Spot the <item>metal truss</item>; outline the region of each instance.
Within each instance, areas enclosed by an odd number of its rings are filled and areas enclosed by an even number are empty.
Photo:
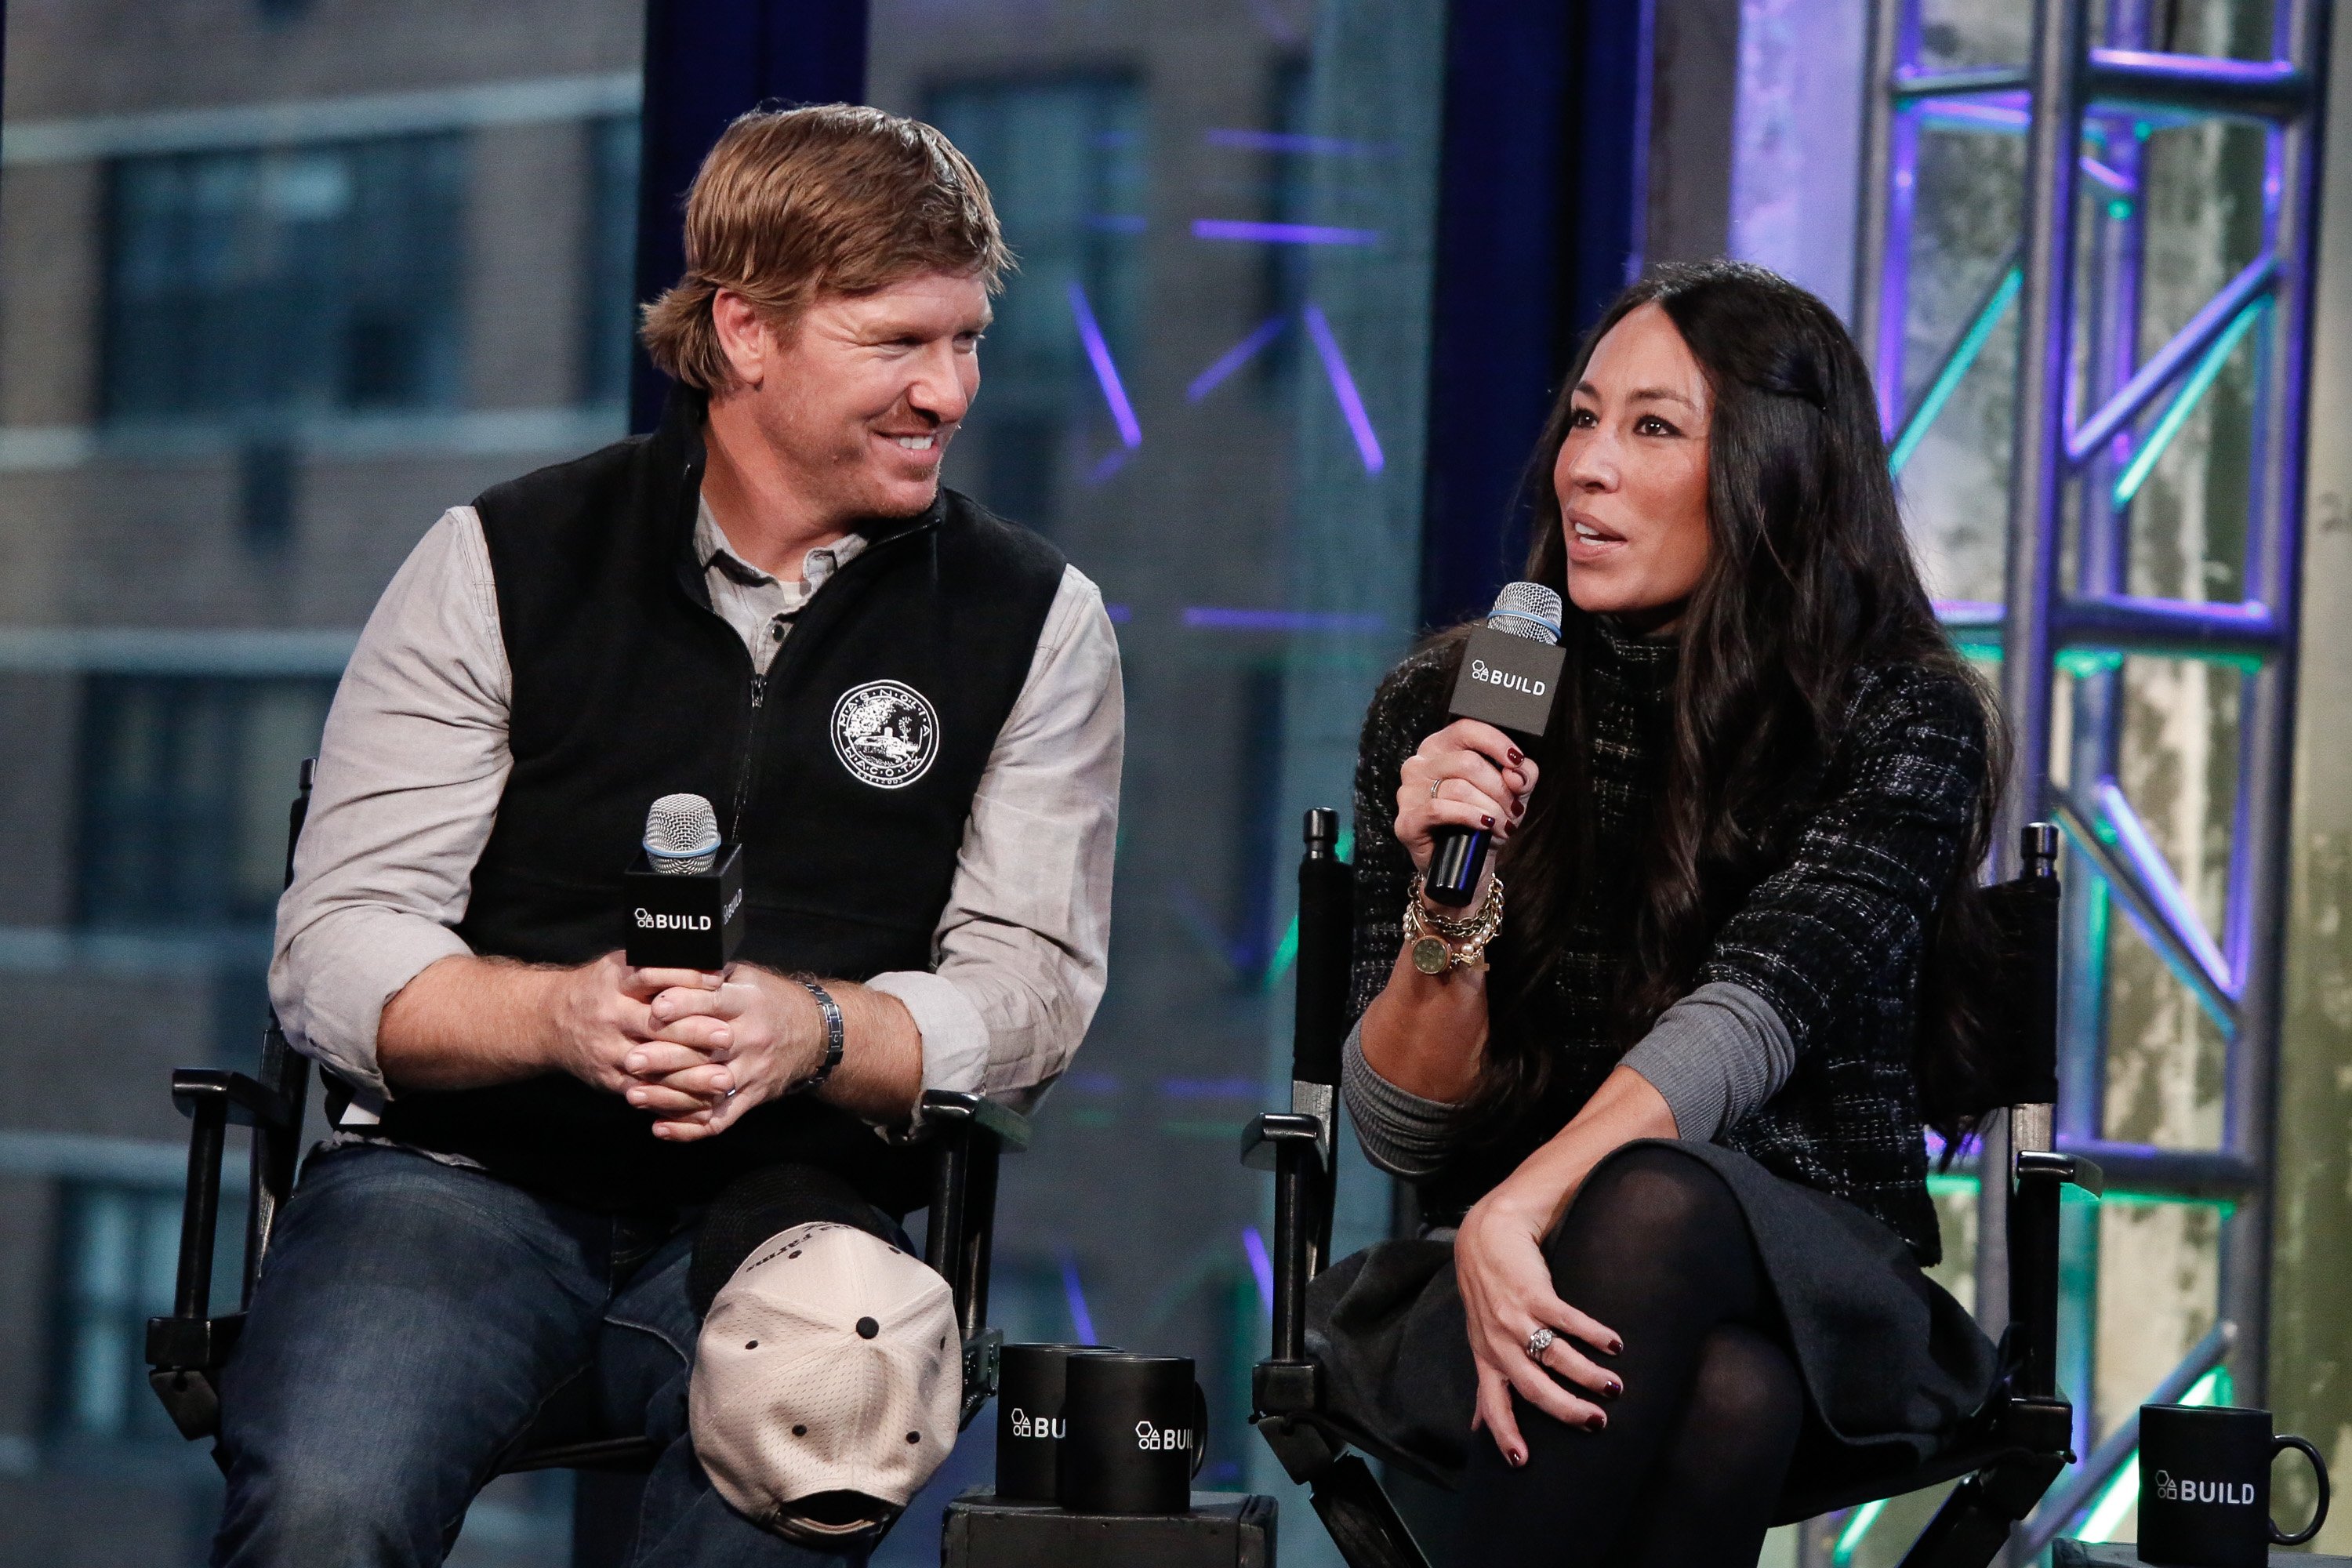
[[[2078,886],[2069,903],[2057,1146],[2097,1159],[2113,1192],[2214,1204],[2222,1210],[2217,1327],[2163,1383],[2176,1395],[2225,1359],[2237,1394],[2260,1404],[2265,1372],[2275,1064],[2279,1054],[2315,195],[2328,11],[2326,0],[2273,0],[2271,59],[2241,61],[2154,51],[2153,0],[2038,0],[2032,59],[2021,67],[1937,71],[1923,65],[1920,0],[1876,0],[1867,95],[1856,331],[1875,375],[1892,463],[1900,470],[1993,334],[2021,311],[2004,604],[1944,606],[1956,637],[2001,649],[2000,692],[2015,745],[1996,875],[2009,875],[2020,822],[2053,816],[2066,827]],[[2116,779],[2124,707],[2120,667],[2126,653],[2225,662],[2242,671],[2238,778],[2222,930],[2210,931]],[[2186,1151],[2104,1139],[2106,920],[2118,904],[2228,1040],[2222,1142],[2217,1150]],[[2207,603],[2131,595],[2126,574],[2134,499],[2230,359],[2251,338],[2254,359],[2252,468],[2240,602]],[[2260,127],[2265,140],[2260,253],[2160,348],[2143,356],[2141,296],[2147,212],[2141,190],[2149,132],[2218,119]],[[1906,326],[1920,136],[1937,124],[2020,135],[2027,142],[2023,233],[1907,408]],[[2135,1449],[2081,1431],[2075,1447],[2091,1457],[2013,1543],[2026,1552],[2080,1521]],[[2007,1294],[2000,1223],[2006,1183],[1981,1190],[1978,1301],[1992,1332]],[[2082,1258],[2066,1380],[2091,1392],[2095,1253]],[[2053,733],[2061,669],[2074,677],[2069,731]],[[1983,1170],[2007,1168],[2006,1129],[1989,1139]]]

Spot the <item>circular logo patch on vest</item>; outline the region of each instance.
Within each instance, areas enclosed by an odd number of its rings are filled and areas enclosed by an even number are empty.
[[[940,727],[936,711],[927,699],[907,685],[892,680],[877,680],[844,691],[833,712],[833,740],[837,757],[853,776],[876,788],[895,789],[913,784],[928,771],[937,756]]]

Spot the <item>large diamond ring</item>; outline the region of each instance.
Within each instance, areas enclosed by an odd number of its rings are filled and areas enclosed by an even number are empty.
[[[1557,1336],[1550,1327],[1539,1327],[1531,1333],[1527,1343],[1527,1352],[1530,1359],[1540,1363],[1546,1351],[1555,1342]]]

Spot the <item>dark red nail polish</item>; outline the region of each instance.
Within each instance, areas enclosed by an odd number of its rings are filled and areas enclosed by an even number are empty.
[[[1586,1423],[1586,1430],[1598,1433],[1607,1426],[1607,1418],[1604,1413],[1596,1412]]]
[[[1508,760],[1513,763],[1517,763],[1523,760],[1523,753],[1514,747],[1508,752]]]
[[[1482,826],[1488,829],[1494,828],[1496,819],[1491,816],[1482,816],[1481,819]]]
[[[1623,1391],[1622,1384],[1612,1381],[1604,1384],[1602,1391],[1603,1397],[1613,1400],[1621,1396]]]
[[[1527,1456],[1522,1452],[1514,1452],[1509,1458],[1509,1461],[1514,1468],[1524,1467]]]
[[[1612,1340],[1608,1352],[1613,1356],[1622,1353],[1622,1339]]]

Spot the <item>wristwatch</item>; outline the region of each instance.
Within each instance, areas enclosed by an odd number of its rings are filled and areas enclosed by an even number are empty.
[[[789,1094],[814,1090],[826,1081],[842,1062],[845,1043],[845,1031],[843,1015],[837,1004],[822,984],[808,976],[793,976],[815,1000],[824,1024],[826,1041],[825,1054],[820,1064],[810,1073],[790,1086],[785,1092]]]
[[[1484,970],[1486,948],[1501,927],[1504,912],[1504,887],[1499,874],[1489,879],[1488,892],[1479,910],[1466,921],[1435,915],[1423,901],[1423,879],[1416,875],[1407,898],[1403,924],[1412,963],[1418,972],[1434,977],[1454,969]]]

